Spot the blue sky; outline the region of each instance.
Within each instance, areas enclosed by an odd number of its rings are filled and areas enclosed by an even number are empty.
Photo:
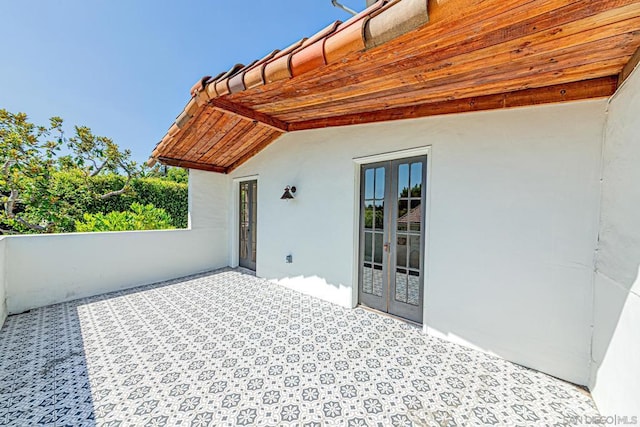
[[[131,148],[135,161],[144,161],[189,99],[189,89],[202,75],[215,75],[237,63],[248,63],[277,48],[283,48],[303,37],[311,35],[335,20],[347,20],[350,16],[331,5],[331,0],[231,0],[227,1],[101,0],[13,0],[0,2],[0,39],[3,43],[0,71],[0,108],[27,113],[36,124],[46,124],[49,116],[62,116],[68,134],[75,124],[90,126],[96,134],[110,137],[123,148]],[[364,10],[365,0],[353,0],[343,2],[356,10]]]

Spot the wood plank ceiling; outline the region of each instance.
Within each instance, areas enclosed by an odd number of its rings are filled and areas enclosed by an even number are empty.
[[[336,23],[313,37],[246,67],[239,66],[216,78],[205,78],[192,89],[193,98],[152,154],[152,162],[157,160],[166,164],[227,173],[238,167],[286,132],[317,128],[575,100],[610,96],[637,61],[640,42],[640,0],[601,0],[595,1],[543,0],[396,0],[391,2],[381,1],[344,24]],[[390,28],[384,13],[408,11],[400,28]]]

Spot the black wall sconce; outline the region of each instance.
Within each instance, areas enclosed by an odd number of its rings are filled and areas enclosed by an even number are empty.
[[[294,194],[296,191],[296,187],[294,186],[289,186],[287,185],[284,190],[284,192],[280,199],[285,200],[289,200],[294,199],[293,193]]]

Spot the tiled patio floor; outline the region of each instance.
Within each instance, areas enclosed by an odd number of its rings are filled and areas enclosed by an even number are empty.
[[[422,334],[418,328],[360,309],[348,310],[286,289],[238,271],[227,270],[43,308],[8,318],[0,334],[0,425],[179,425],[183,426],[226,425],[369,425],[549,425],[566,423],[572,415],[597,415],[590,397],[576,387],[540,373]]]

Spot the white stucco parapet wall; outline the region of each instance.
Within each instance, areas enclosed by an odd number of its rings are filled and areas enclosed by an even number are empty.
[[[637,68],[612,98],[609,105],[605,133],[600,235],[596,265],[594,318],[593,361],[590,387],[602,414],[614,416],[638,416],[636,421],[640,422],[640,191],[640,69]]]
[[[145,231],[101,233],[82,233],[47,235],[8,236],[0,241],[0,254],[4,253],[4,281],[6,293],[6,307],[9,314],[19,313],[29,309],[169,279],[227,266],[228,249],[227,218],[228,180],[225,176],[190,170],[189,185],[190,228],[183,230]]]
[[[5,274],[5,259],[6,237],[0,237],[0,329],[2,326],[7,316],[6,297]]]

